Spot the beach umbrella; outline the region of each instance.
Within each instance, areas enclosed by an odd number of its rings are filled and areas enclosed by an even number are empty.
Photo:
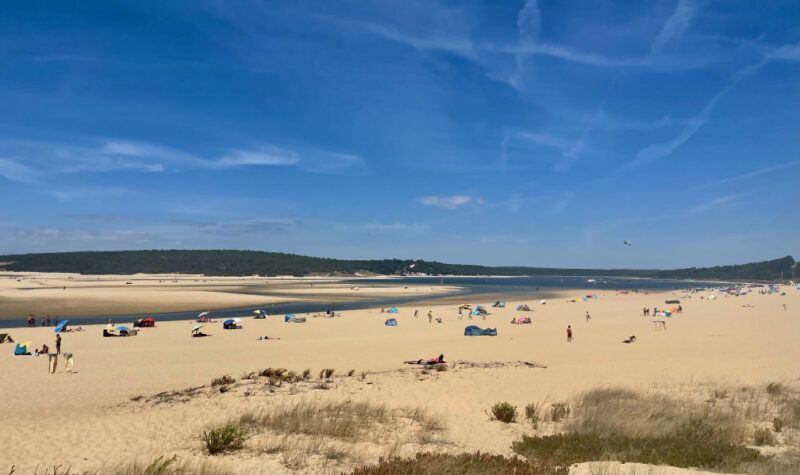
[[[198,331],[203,328],[204,325],[200,324],[193,326],[191,331],[194,333]]]
[[[230,325],[234,324],[234,319],[229,319],[224,321],[224,325]]]
[[[69,320],[63,320],[55,327],[54,331],[57,332],[63,332],[66,328],[66,327],[69,322]]]
[[[203,312],[198,315],[198,318],[201,318],[209,315],[209,312],[205,311],[207,312]]]

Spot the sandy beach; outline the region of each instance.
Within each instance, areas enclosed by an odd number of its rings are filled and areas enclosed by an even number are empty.
[[[418,285],[405,286],[394,284],[387,278],[385,284],[373,284],[361,285],[344,283],[338,278],[313,278],[213,277],[198,275],[91,275],[0,272],[0,319],[18,319],[31,313],[41,316],[48,314],[54,317],[87,316],[102,316],[212,310],[264,305],[297,301],[329,303],[334,302],[417,296],[434,296],[455,291],[457,287]]]
[[[502,400],[523,407],[528,403],[566,400],[592,388],[619,386],[703,401],[715,387],[763,386],[772,381],[795,386],[800,380],[800,349],[795,340],[800,331],[800,291],[786,286],[787,296],[750,294],[706,300],[680,291],[644,294],[594,290],[565,292],[545,304],[517,297],[503,309],[490,307],[491,302],[468,302],[487,305],[490,316],[458,319],[457,305],[427,307],[401,306],[397,314],[383,314],[380,309],[351,311],[338,318],[315,318],[309,315],[306,323],[285,323],[281,315],[262,320],[245,319],[241,330],[223,330],[221,322],[205,324],[206,338],[190,338],[191,322],[162,322],[129,338],[102,338],[102,325],[85,326],[85,331],[63,333],[62,351],[74,353],[76,372],[48,374],[47,357],[13,356],[13,345],[3,344],[0,360],[6,385],[0,396],[5,418],[0,470],[16,465],[19,474],[57,465],[96,470],[109,462],[104,454],[114,453],[120,460],[145,462],[159,456],[179,455],[182,460],[210,463],[232,473],[268,473],[346,470],[386,455],[412,455],[418,451],[483,452],[511,455],[511,443],[531,430],[524,424],[501,424],[486,415],[490,405]],[[441,420],[445,428],[432,440],[412,441],[406,437],[360,444],[346,456],[332,460],[312,458],[293,465],[276,453],[205,456],[197,436],[209,424],[246,411],[291,404],[297,401],[369,401],[400,409],[419,409]],[[283,368],[299,373],[311,369],[311,381],[273,388],[261,380],[240,377],[266,368]],[[665,319],[667,330],[656,330],[652,317],[642,317],[642,307],[667,307],[667,299],[680,299],[684,312]],[[31,341],[36,348],[54,344],[53,328],[7,328],[16,341]],[[438,356],[441,352],[450,363],[448,372],[423,372],[403,361]],[[465,337],[464,327],[471,324],[498,329],[497,337]],[[209,387],[211,380],[227,374],[239,381],[223,394]],[[336,370],[326,388],[314,388],[320,369]],[[166,398],[153,395],[206,385],[195,394]],[[532,325],[511,325],[509,320],[522,314],[532,317]],[[187,290],[155,291],[183,302]],[[568,298],[592,292],[597,298],[572,303]],[[574,342],[566,343],[566,325],[574,329]],[[534,312],[515,311],[518,303],[528,303]],[[385,319],[396,317],[398,327],[384,326]],[[632,334],[638,338],[632,345],[621,342]],[[427,312],[444,321],[428,323]]]

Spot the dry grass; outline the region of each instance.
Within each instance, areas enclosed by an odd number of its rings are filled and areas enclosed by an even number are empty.
[[[235,472],[224,469],[207,461],[195,463],[181,461],[176,455],[169,457],[161,456],[148,463],[131,462],[112,466],[108,466],[98,470],[86,471],[74,471],[69,467],[63,467],[58,465],[39,471],[34,472],[35,475],[233,475]],[[8,475],[16,475],[13,466]]]
[[[568,468],[558,468],[538,462],[528,462],[515,458],[509,458],[498,455],[476,453],[455,455],[445,454],[421,453],[412,458],[402,458],[394,457],[382,459],[375,465],[361,467],[352,472],[353,475],[409,475],[420,474],[431,475],[446,474],[473,475],[496,474],[536,475],[568,475]]]
[[[254,413],[248,413],[240,417],[239,422],[247,427],[269,430],[279,434],[300,434],[312,436],[320,436],[352,441],[362,440],[376,425],[385,424],[391,420],[393,414],[385,406],[361,402],[354,403],[348,402],[334,402],[324,403],[301,402],[288,406],[274,409],[268,412]]]

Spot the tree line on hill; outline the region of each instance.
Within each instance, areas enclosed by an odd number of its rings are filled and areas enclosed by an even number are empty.
[[[797,269],[795,260],[790,256],[772,260],[736,265],[666,270],[632,269],[566,269],[516,266],[494,267],[475,265],[450,264],[433,261],[389,259],[375,260],[349,260],[313,257],[285,253],[232,250],[142,250],[138,251],[97,251],[27,254],[0,256],[0,269],[9,271],[58,272],[89,274],[177,273],[228,276],[260,275],[265,276],[291,275],[296,276],[323,275],[403,275],[416,274],[439,275],[500,275],[517,276],[540,275],[577,276],[616,276],[671,279],[772,281],[792,278]]]

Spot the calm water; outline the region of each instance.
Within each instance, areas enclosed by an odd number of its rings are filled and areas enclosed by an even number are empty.
[[[425,297],[417,296],[397,297],[390,299],[375,299],[335,303],[335,310],[341,311],[377,307],[399,306],[416,302],[445,302],[449,300],[474,303],[491,300],[502,295],[512,299],[515,294],[524,294],[526,299],[547,298],[552,291],[570,289],[626,290],[669,290],[712,286],[708,282],[648,279],[633,279],[613,277],[603,278],[539,276],[535,277],[500,277],[496,278],[444,277],[410,277],[394,279],[356,279],[343,281],[350,285],[364,287],[386,285],[450,285],[464,287],[458,291]],[[270,315],[282,315],[288,313],[311,313],[324,312],[333,306],[329,302],[310,301],[306,302],[276,303],[262,307]],[[154,316],[158,321],[193,320],[202,309],[191,311],[154,314],[116,315],[111,316],[115,323],[128,323],[145,316]],[[255,307],[250,307],[211,311],[215,319],[251,316]],[[105,322],[110,316],[69,317],[70,326],[101,323]],[[0,320],[0,328],[25,326],[25,317],[20,315],[19,319]]]

